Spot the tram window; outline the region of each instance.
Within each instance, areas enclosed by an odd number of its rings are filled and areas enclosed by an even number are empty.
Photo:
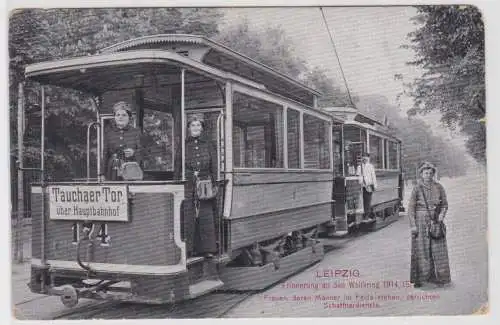
[[[383,163],[382,168],[384,169],[388,169],[388,141],[386,139],[382,139],[383,147]]]
[[[322,120],[304,113],[303,119],[304,127],[304,168],[319,169],[330,169],[329,134],[329,124]]]
[[[253,98],[247,95],[235,93],[233,108],[233,160],[235,167],[246,168],[283,168],[283,129],[282,106],[265,101]]]
[[[398,168],[397,149],[398,144],[396,142],[388,141],[388,161],[387,159],[388,164],[387,168],[390,169],[396,169]]]
[[[287,109],[287,134],[288,168],[300,168],[300,114],[298,111],[291,109]]]
[[[342,148],[342,126],[339,124],[335,124],[332,132],[333,150],[334,173],[337,176],[342,176],[342,153],[343,155]]]
[[[243,161],[245,160],[243,155],[244,153],[243,149],[244,147],[244,132],[242,128],[235,125],[233,128],[233,143],[237,143],[239,145],[234,145],[233,148],[233,157],[234,155],[233,162],[234,166],[241,166]]]
[[[346,125],[344,128],[344,159],[345,163],[344,167],[345,175],[348,176],[355,176],[357,168],[361,160],[361,156],[366,150],[366,131],[350,125]]]
[[[369,140],[370,156],[370,160],[373,165],[376,169],[383,169],[383,152],[382,139],[379,137],[374,135],[370,135]]]
[[[173,119],[170,113],[146,109],[144,111],[144,123],[143,146],[145,152],[144,155],[144,169],[151,171],[173,171],[174,163],[174,159],[173,155],[174,151],[173,138]]]

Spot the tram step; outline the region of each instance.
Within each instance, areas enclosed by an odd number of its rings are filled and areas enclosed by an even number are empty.
[[[189,286],[190,295],[190,299],[195,298],[215,290],[223,286],[224,284],[222,281],[217,279],[218,280],[205,280],[201,281]]]
[[[188,261],[189,281],[192,284],[197,283],[204,280],[211,280],[218,279],[217,264],[214,259],[208,259],[202,258],[197,260],[190,263]]]
[[[189,265],[203,262],[205,259],[206,258],[199,256],[201,257],[191,257],[187,259],[187,265]]]
[[[219,263],[227,263],[231,261],[231,257],[227,254],[224,254],[217,257],[215,257],[209,260],[204,257],[199,256],[187,258],[187,264],[188,266],[191,265],[204,262],[205,261],[209,261]]]
[[[226,264],[230,262],[231,261],[231,257],[227,254],[222,254],[224,255],[220,255],[220,257],[216,258],[215,261],[220,264]]]

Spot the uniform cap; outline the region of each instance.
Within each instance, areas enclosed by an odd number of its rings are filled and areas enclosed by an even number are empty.
[[[192,122],[197,121],[201,122],[203,125],[204,121],[204,115],[201,113],[194,113],[189,115],[187,121],[187,125],[189,126]]]
[[[114,104],[112,109],[113,111],[113,113],[115,113],[119,110],[124,110],[130,114],[131,112],[132,114],[132,108],[130,104],[124,101],[120,101]]]

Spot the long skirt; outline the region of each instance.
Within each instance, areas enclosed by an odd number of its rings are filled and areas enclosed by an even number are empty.
[[[184,239],[185,239],[188,256],[193,256],[201,254],[210,253],[214,254],[217,252],[216,237],[215,210],[215,200],[205,201],[200,201],[198,216],[196,218],[196,211],[193,199],[193,185],[191,182],[187,182],[185,189],[185,198],[183,212],[184,219],[183,226]]]
[[[418,233],[416,237],[412,235],[411,250],[411,268],[410,281],[415,284],[419,285],[423,285],[427,283],[444,284],[451,282],[449,261],[446,237],[438,240],[432,239],[428,233],[428,225],[430,221],[426,211],[417,210],[415,220]]]

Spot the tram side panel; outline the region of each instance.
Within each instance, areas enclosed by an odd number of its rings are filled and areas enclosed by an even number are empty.
[[[383,213],[387,214],[391,213],[390,209],[398,208],[401,201],[399,186],[400,180],[400,171],[386,171],[376,171],[377,183],[377,190],[373,193],[372,200],[372,207],[374,212],[379,214],[384,218],[387,216]]]
[[[258,290],[263,289],[323,258],[324,252],[322,243],[316,239],[321,225],[331,221],[332,211],[332,173],[313,173],[303,172],[297,173],[263,172],[235,172],[233,178],[233,190],[231,214],[227,219],[229,238],[229,251],[236,263],[222,267],[219,274],[226,290]],[[296,236],[304,236],[299,241]],[[242,259],[248,262],[236,262]]]
[[[230,221],[230,246],[232,250],[244,247],[254,243],[285,235],[293,231],[321,224],[331,220],[332,207],[331,200],[332,178],[330,173],[304,173],[292,175],[288,174],[272,173],[255,174],[249,173],[234,173],[234,179],[232,205]]]
[[[94,222],[94,232],[99,232],[101,225],[105,224],[107,228],[106,234],[109,238],[104,238],[95,248],[93,262],[100,263],[127,264],[136,265],[173,265],[178,263],[180,258],[180,249],[174,244],[173,193],[135,193],[130,206],[130,222]],[[74,226],[77,222],[70,220],[51,220],[47,218],[45,239],[46,243],[46,258],[50,260],[76,261],[76,244]],[[32,193],[33,207],[33,227],[38,237],[40,237],[41,221],[41,193]],[[33,257],[40,258],[41,246],[40,240],[33,240]]]
[[[91,250],[87,252],[88,242],[83,242],[80,248],[80,257],[83,264],[87,264],[97,272],[94,277],[100,279],[112,279],[131,282],[131,293],[143,301],[177,299],[188,295],[188,280],[186,272],[168,272],[168,267],[179,268],[182,251],[175,239],[175,231],[181,231],[174,226],[174,194],[159,188],[153,190],[135,186],[135,190],[129,194],[129,221],[95,222],[92,236],[94,245]],[[77,240],[82,238],[82,223],[71,220],[51,220],[49,216],[49,200],[46,194],[45,205],[46,210],[45,225],[45,257],[51,269],[53,279],[49,281],[49,277],[46,272],[46,285],[60,285],[83,279],[87,277],[85,271],[77,263]],[[41,278],[43,273],[40,263],[42,247],[42,196],[40,187],[32,187],[32,225],[33,229],[32,246],[32,274],[30,286],[33,292],[41,292]],[[100,233],[102,224],[106,224],[106,231]],[[77,227],[75,232],[76,223],[80,223]]]

